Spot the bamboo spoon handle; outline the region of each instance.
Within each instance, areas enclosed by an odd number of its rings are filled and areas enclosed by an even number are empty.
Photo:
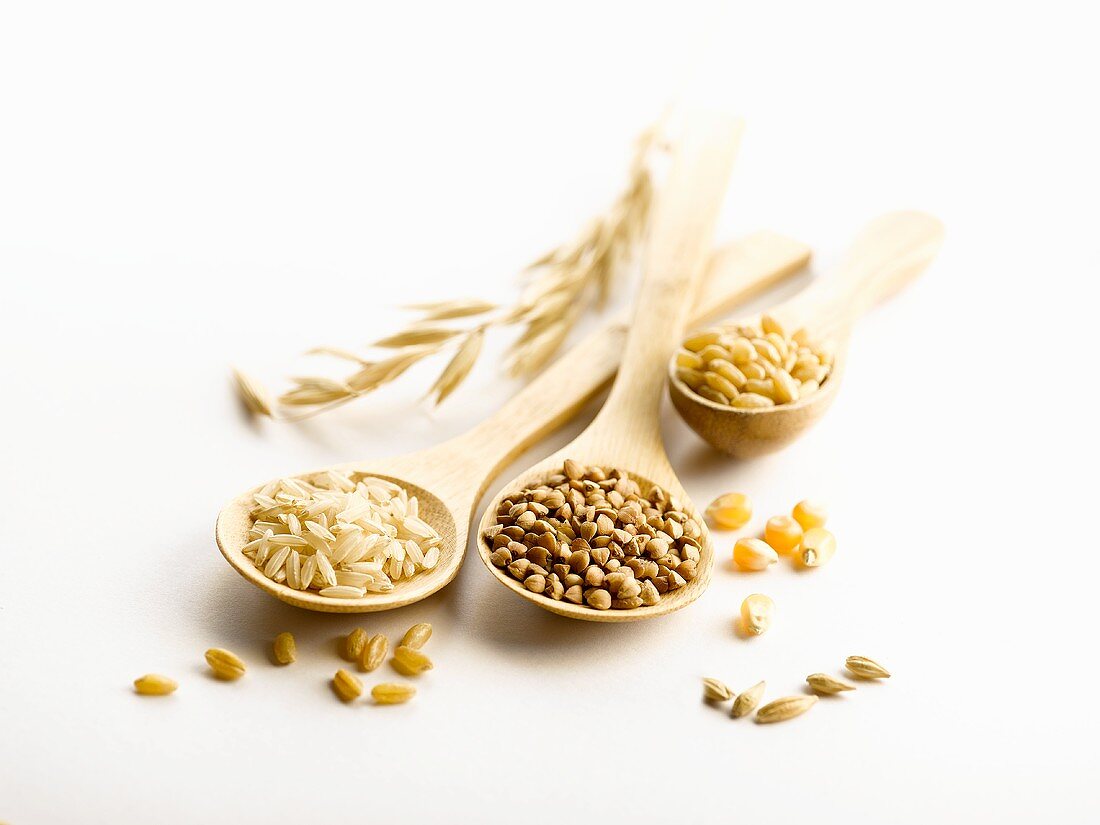
[[[934,258],[942,243],[944,230],[941,222],[933,216],[917,211],[899,211],[885,214],[871,221],[855,240],[838,268],[774,310],[773,315],[793,330],[800,326],[807,326],[813,335],[825,337],[843,336],[861,315],[899,290],[919,275]]]
[[[601,390],[615,374],[622,356],[630,315],[625,310],[602,328],[592,333],[559,358],[496,412],[458,440],[464,442],[467,468],[463,475],[480,473],[488,483],[500,469],[533,444],[555,430]],[[752,295],[767,288],[804,267],[810,258],[810,249],[802,243],[773,232],[761,231],[722,247],[713,256],[691,314],[691,323],[700,323],[728,311]]]
[[[660,445],[659,416],[668,359],[677,346],[712,249],[714,227],[727,186],[743,126],[741,121],[721,112],[697,110],[689,114],[681,140],[676,145],[668,177],[658,193],[653,223],[646,250],[643,280],[635,303],[636,307],[615,384],[591,431],[602,436],[623,436],[638,444]]]

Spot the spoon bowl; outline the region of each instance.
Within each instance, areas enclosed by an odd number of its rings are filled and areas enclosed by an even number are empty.
[[[490,559],[493,549],[485,534],[495,523],[501,502],[512,493],[542,483],[550,476],[561,471],[566,458],[588,466],[610,467],[617,466],[610,451],[598,448],[593,437],[580,439],[528,469],[512,480],[488,505],[479,524],[477,546],[481,560],[497,580],[515,594],[553,613],[570,618],[598,622],[627,622],[654,618],[682,609],[702,595],[711,580],[714,561],[714,549],[705,521],[683,489],[670,466],[622,467],[646,494],[656,484],[680,502],[680,510],[698,523],[702,531],[699,541],[700,556],[696,576],[683,587],[663,594],[658,604],[623,610],[596,610],[586,605],[554,600],[526,589],[521,582],[495,566]]]
[[[678,377],[675,355],[667,363],[670,400],[686,423],[711,446],[735,458],[751,458],[776,451],[795,440],[823,416],[837,395],[846,364],[849,337],[854,323],[863,313],[917,277],[931,263],[943,241],[943,226],[939,220],[921,212],[905,211],[886,214],[871,222],[855,241],[837,272],[817,281],[769,313],[791,331],[804,326],[816,340],[828,344],[834,356],[829,375],[815,392],[794,402],[759,408],[737,408],[714,402],[695,393]]]
[[[676,374],[675,356],[669,362],[669,394],[675,408],[683,420],[708,443],[728,455],[741,459],[752,458],[779,450],[795,440],[822,417],[835,399],[846,362],[846,346],[836,351],[829,376],[815,393],[791,403],[774,407],[740,409],[717,403],[696,394]]]

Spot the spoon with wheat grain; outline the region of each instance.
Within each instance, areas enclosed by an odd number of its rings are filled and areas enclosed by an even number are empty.
[[[391,593],[371,593],[359,599],[333,599],[311,590],[298,590],[268,578],[242,551],[249,541],[253,494],[267,485],[259,485],[237,496],[223,508],[216,523],[216,541],[223,556],[243,578],[274,597],[295,606],[320,612],[357,613],[387,610],[410,604],[432,595],[453,580],[463,562],[469,529],[479,500],[500,469],[576,415],[614,376],[624,351],[630,317],[625,314],[584,338],[488,418],[467,432],[438,445],[411,454],[342,464],[330,469],[354,475],[377,476],[398,484],[418,499],[420,515],[444,537],[438,563],[433,569],[397,582]],[[758,232],[723,247],[711,257],[708,271],[691,315],[691,323],[703,323],[709,318],[722,316],[746,299],[802,269],[809,259],[809,249],[803,244],[772,232]],[[309,480],[324,473],[323,469],[295,476]],[[662,374],[659,367],[646,373],[648,377]],[[654,472],[647,464],[638,463],[638,469]]]
[[[736,124],[719,116],[699,116],[692,121],[674,155],[666,185],[658,199],[645,262],[645,272],[622,356],[622,362],[608,399],[590,426],[568,445],[515,478],[490,502],[478,529],[478,548],[483,561],[499,582],[515,594],[559,615],[589,621],[618,622],[652,618],[681,609],[696,599],[709,584],[714,555],[707,528],[684,491],[666,455],[660,432],[660,412],[665,363],[676,347],[691,303],[693,290],[705,268],[714,225],[727,184],[738,135]],[[660,595],[658,600],[644,605],[630,604],[633,599],[606,600],[612,609],[595,608],[595,600],[579,603],[531,589],[531,579],[522,582],[493,562],[495,530],[512,497],[541,486],[564,469],[571,479],[577,479],[576,468],[617,468],[646,495],[655,485],[677,503],[675,510],[695,522],[699,531],[695,536],[699,557],[691,580]],[[620,509],[619,523],[611,513],[600,516],[608,526],[626,522]]]
[[[862,314],[915,279],[931,263],[943,241],[943,224],[935,217],[918,211],[898,211],[875,218],[859,235],[838,268],[767,313],[787,330],[805,329],[810,337],[832,352],[833,362],[827,378],[813,391],[790,402],[755,408],[737,408],[699,395],[683,382],[673,358],[669,366],[669,392],[676,409],[693,430],[716,449],[738,458],[748,458],[776,451],[798,437],[824,414],[836,395],[846,363],[847,345],[852,328]],[[747,319],[757,326],[759,319]]]

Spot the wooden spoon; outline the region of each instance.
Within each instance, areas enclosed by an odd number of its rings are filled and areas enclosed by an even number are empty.
[[[696,599],[709,584],[715,554],[704,522],[689,500],[669,462],[662,443],[659,418],[664,378],[663,364],[678,344],[697,283],[705,268],[715,220],[726,186],[736,145],[737,127],[725,118],[701,118],[689,128],[674,157],[668,179],[658,201],[645,263],[646,272],[637,300],[635,314],[623,350],[621,367],[606,403],[588,428],[567,446],[514,478],[490,503],[479,525],[477,546],[483,562],[500,583],[519,596],[547,610],[571,618],[604,622],[621,622],[655,617],[681,609]],[[657,604],[630,609],[599,610],[530,592],[523,584],[491,564],[492,547],[485,533],[495,522],[499,506],[507,494],[542,483],[551,475],[561,472],[566,458],[587,466],[623,469],[646,490],[655,483],[681,502],[681,510],[699,522],[702,531],[696,577],[684,587],[664,594]],[[559,389],[547,384],[547,393]]]
[[[763,408],[741,409],[719,404],[697,395],[676,376],[675,358],[669,361],[669,391],[676,409],[697,434],[720,451],[742,459],[772,452],[794,440],[824,414],[838,391],[845,366],[847,346],[852,327],[862,314],[916,278],[931,262],[942,243],[943,227],[939,220],[921,212],[903,211],[887,214],[872,221],[858,237],[836,272],[819,280],[769,312],[790,332],[804,326],[815,340],[831,345],[835,358],[832,370],[817,392],[792,403]]]

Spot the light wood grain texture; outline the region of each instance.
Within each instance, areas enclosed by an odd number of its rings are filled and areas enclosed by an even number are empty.
[[[804,326],[815,339],[830,344],[835,354],[833,369],[818,391],[794,403],[759,409],[736,409],[701,398],[677,378],[675,361],[669,360],[668,375],[670,397],[681,416],[704,440],[721,451],[737,458],[748,458],[772,452],[793,441],[823,415],[837,394],[846,364],[847,347],[851,328],[862,314],[909,283],[929,265],[942,245],[943,227],[938,219],[920,212],[904,211],[887,214],[872,221],[860,234],[835,272],[816,281],[797,295],[770,311],[789,332]]]
[[[457,573],[466,552],[468,532],[478,502],[501,468],[571,418],[613,378],[623,353],[630,316],[624,313],[599,331],[594,332],[562,356],[493,415],[468,432],[439,445],[412,454],[339,465],[336,469],[380,476],[401,484],[420,498],[422,514],[445,537],[436,569],[397,583],[393,592],[351,600],[333,599],[279,585],[266,577],[240,552],[247,540],[252,493],[265,485],[261,484],[235,498],[219,514],[216,529],[217,544],[223,556],[245,579],[286,603],[321,612],[356,613],[392,609],[423,599],[449,583]],[[726,313],[740,303],[805,267],[810,257],[808,246],[766,230],[729,244],[713,256],[691,320],[696,324]],[[306,478],[323,470],[297,474]]]
[[[659,430],[659,416],[664,380],[663,365],[678,345],[695,290],[702,277],[711,248],[713,227],[727,184],[740,132],[740,123],[717,114],[696,112],[675,151],[668,179],[658,198],[645,261],[645,273],[623,351],[622,363],[607,401],[589,427],[568,445],[514,478],[489,504],[478,529],[477,546],[484,565],[498,581],[516,595],[559,615],[588,621],[621,622],[652,618],[681,609],[696,599],[709,585],[715,553],[705,523],[685,492],[667,458]],[[696,578],[682,588],[664,594],[657,604],[633,609],[603,611],[530,592],[520,582],[495,567],[488,558],[493,548],[483,535],[494,523],[500,501],[513,491],[536,485],[561,469],[566,458],[584,465],[622,468],[647,491],[654,483],[682,501],[682,510],[699,522],[703,532]]]

